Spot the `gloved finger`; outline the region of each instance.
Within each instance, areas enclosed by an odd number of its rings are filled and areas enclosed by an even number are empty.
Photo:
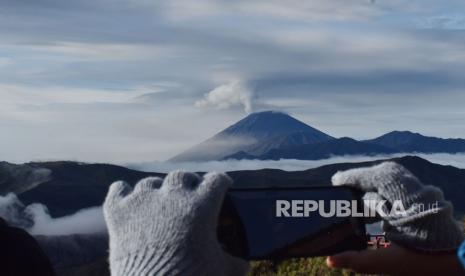
[[[203,176],[203,181],[199,185],[197,189],[198,194],[210,203],[212,207],[218,209],[222,203],[227,190],[232,186],[233,182],[230,177],[223,173],[210,172]]]
[[[178,189],[180,188],[188,190],[193,190],[199,185],[200,181],[200,177],[196,174],[194,173],[177,170],[177,171],[170,172],[165,178],[163,182],[162,187],[164,189]]]
[[[407,186],[417,188],[420,183],[415,176],[401,165],[394,162],[384,162],[378,165],[366,168],[358,168],[336,173],[332,178],[332,182],[334,186],[348,185],[359,189],[366,192],[379,192],[383,193],[387,191],[378,191],[381,189],[386,189],[392,187],[394,188]],[[407,181],[409,185],[404,185]]]
[[[115,203],[122,199],[126,196],[131,193],[132,189],[132,187],[124,181],[118,181],[111,184],[111,185],[107,194],[104,205],[105,204],[110,204]]]
[[[139,181],[135,186],[134,191],[135,193],[152,191],[153,190],[160,188],[164,180],[159,177],[148,177]]]
[[[378,169],[376,165],[375,167],[361,168],[352,169],[345,171],[339,171],[333,175],[331,179],[333,186],[351,186],[359,189],[365,192],[376,192],[376,185],[375,180],[373,177]]]

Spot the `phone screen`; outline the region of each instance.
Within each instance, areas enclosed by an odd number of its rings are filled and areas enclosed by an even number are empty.
[[[219,234],[220,241],[231,254],[248,259],[280,259],[294,257],[322,256],[350,249],[361,249],[366,247],[365,229],[361,219],[345,213],[342,215],[337,213],[337,203],[344,201],[353,204],[361,204],[360,198],[352,189],[344,187],[308,187],[310,188],[268,189],[232,190],[228,192],[222,212],[219,225],[223,232]]]

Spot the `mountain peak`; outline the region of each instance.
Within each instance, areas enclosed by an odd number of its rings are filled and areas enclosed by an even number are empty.
[[[399,131],[395,130],[385,134],[382,136],[380,137],[387,136],[401,136],[405,137],[410,136],[410,137],[417,136],[424,136],[419,133],[408,131]]]
[[[274,148],[327,141],[334,138],[300,121],[285,113],[276,111],[264,111],[251,114],[225,129],[209,139],[171,159],[173,161],[221,160],[226,157],[239,152],[256,155],[261,154],[269,150]]]
[[[265,111],[253,113],[242,119],[233,125],[220,132],[219,135],[225,135],[244,136],[256,138],[270,138],[273,136],[298,132],[312,133],[319,137],[327,139],[333,138],[283,112],[275,111]]]
[[[392,131],[390,132],[385,134],[374,139],[366,141],[372,143],[374,143],[380,145],[381,145],[395,149],[399,149],[404,147],[405,145],[410,144],[414,141],[425,137],[420,134],[409,131]]]
[[[393,131],[374,139],[365,141],[368,142],[380,145],[397,150],[399,152],[405,152],[410,153],[410,152],[433,153],[452,153],[465,152],[465,139],[446,139],[421,135],[423,134],[407,131]]]
[[[387,133],[372,140],[373,141],[379,142],[384,141],[382,142],[397,143],[395,144],[410,142],[414,140],[423,138],[427,138],[428,137],[422,135],[419,133],[417,133],[409,131],[392,131],[388,133]]]
[[[288,114],[282,111],[272,110],[266,110],[264,111],[260,111],[254,112],[248,115],[247,117],[252,116],[260,116],[277,115],[285,115],[289,116]]]

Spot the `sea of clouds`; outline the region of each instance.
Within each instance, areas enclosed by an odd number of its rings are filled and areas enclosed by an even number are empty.
[[[0,217],[4,218],[10,225],[20,227],[35,235],[59,236],[64,235],[106,233],[107,229],[103,216],[102,206],[98,206],[82,209],[73,214],[67,216],[55,218],[51,217],[46,206],[40,203],[36,203],[28,205],[23,204],[15,194],[10,193],[4,196],[0,196]],[[126,165],[129,167],[140,170],[151,172],[167,172],[178,169],[190,171],[217,171],[222,172],[238,170],[254,170],[266,168],[271,168],[292,171],[304,170],[335,163],[348,162],[360,162],[373,160],[386,159],[403,156],[407,154],[397,154],[393,155],[359,156],[343,156],[314,161],[289,159],[281,160],[232,160],[200,162],[182,162],[178,163],[170,162],[150,162]],[[451,165],[460,168],[465,168],[465,154],[415,154],[418,156],[434,163],[445,165]]]
[[[161,172],[165,173],[170,171],[179,169],[198,172],[203,171],[214,171],[223,172],[241,170],[255,170],[267,168],[279,169],[289,171],[297,171],[310,169],[329,164],[351,162],[355,163],[368,161],[395,158],[413,154],[400,154],[378,155],[369,156],[361,155],[357,155],[337,156],[326,159],[318,160],[300,160],[292,159],[270,160],[233,160],[215,161],[193,162],[164,162],[160,161],[126,164],[127,167],[148,172]],[[451,165],[460,168],[465,168],[465,153],[456,154],[437,153],[433,154],[414,154],[415,155],[434,163],[445,165]]]

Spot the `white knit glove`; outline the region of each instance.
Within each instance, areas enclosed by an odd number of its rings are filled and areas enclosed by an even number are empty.
[[[159,178],[152,177],[141,180],[133,189],[126,183],[121,181],[113,183],[110,188],[104,204],[104,213],[109,231],[110,241],[110,267],[112,276],[151,275],[245,275],[248,269],[248,263],[224,252],[221,248],[216,235],[217,220],[224,196],[228,188],[232,183],[231,179],[224,174],[210,173],[201,178],[195,174],[178,171],[169,173],[164,181]]]
[[[382,209],[383,228],[388,238],[399,244],[416,249],[430,251],[445,251],[457,249],[463,239],[463,229],[453,218],[453,206],[445,200],[440,189],[432,186],[424,186],[412,173],[402,166],[393,162],[385,162],[369,168],[359,168],[337,173],[332,177],[332,183],[336,186],[344,185],[351,186],[365,192],[365,199],[379,201],[385,199],[386,203]],[[395,201],[400,201],[406,213],[390,213]]]

